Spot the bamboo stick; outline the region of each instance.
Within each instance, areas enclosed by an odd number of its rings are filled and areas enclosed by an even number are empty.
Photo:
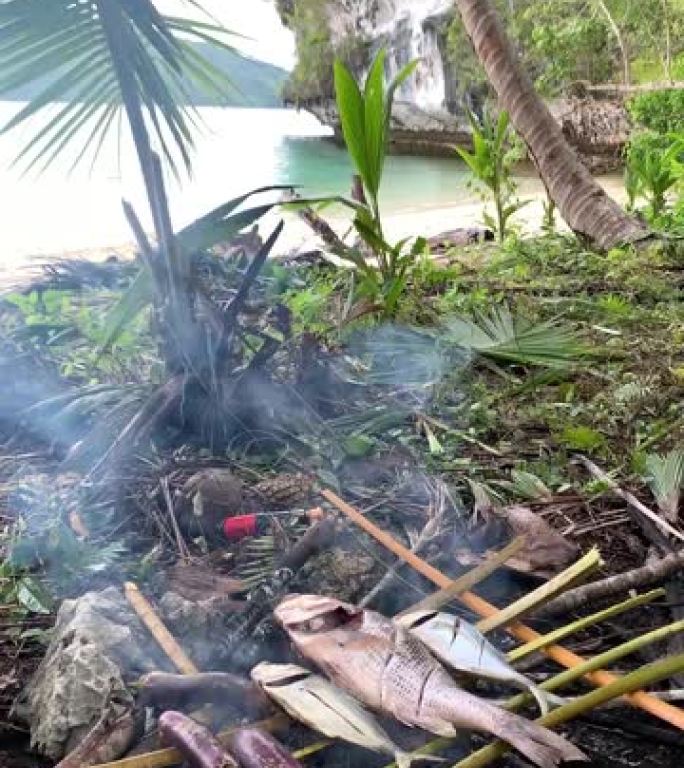
[[[547,727],[556,727],[600,706],[607,702],[639,690],[647,686],[681,673],[684,669],[684,654],[669,657],[643,667],[583,696],[551,712],[536,721]],[[510,745],[501,742],[497,742],[481,749],[455,764],[452,768],[483,768],[510,750]]]
[[[574,564],[557,575],[544,584],[498,612],[494,615],[479,622],[477,626],[482,633],[486,633],[511,623],[557,596],[567,589],[582,582],[603,563],[598,550],[594,548]]]
[[[379,528],[354,508],[328,489],[320,491],[324,498],[342,512],[351,520],[385,546],[396,555],[402,558],[417,571],[441,588],[447,587],[452,583],[449,578],[421,558],[416,556],[389,534]],[[648,712],[684,731],[684,711],[665,702],[660,701],[641,690],[628,695],[628,700],[636,707]],[[460,602],[486,619],[498,613],[498,609],[487,601],[472,592],[465,592],[459,598]],[[585,659],[559,645],[554,644],[544,648],[543,652],[564,667],[571,668],[583,663]],[[541,637],[540,633],[516,621],[505,630],[523,642],[534,641]],[[615,674],[601,670],[584,675],[594,686],[607,686],[619,679]]]
[[[136,584],[128,581],[124,586],[125,596],[141,620],[162,649],[180,673],[185,674],[197,674],[199,670],[174,638],[158,616],[152,606],[140,591]]]
[[[649,603],[658,598],[662,597],[666,594],[664,589],[660,588],[636,596],[559,628],[530,642],[516,648],[508,653],[507,657],[510,662],[514,662],[526,657],[548,645],[556,643],[588,627],[602,622],[635,608]]]
[[[486,579],[508,560],[520,551],[526,544],[524,537],[516,537],[501,552],[491,554],[483,562],[457,578],[446,587],[425,597],[425,598],[398,614],[399,617],[418,611],[438,610],[459,597],[462,593],[471,589]]]

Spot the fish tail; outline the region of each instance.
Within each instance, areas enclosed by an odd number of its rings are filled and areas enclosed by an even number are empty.
[[[516,715],[502,711],[492,731],[501,739],[509,743],[530,760],[541,768],[556,768],[565,762],[580,761],[586,761],[587,757],[577,748],[563,737],[538,724]]]

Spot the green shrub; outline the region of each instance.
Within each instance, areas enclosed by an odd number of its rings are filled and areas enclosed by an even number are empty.
[[[684,134],[664,135],[650,131],[633,135],[627,150],[625,174],[625,184],[629,199],[629,206],[633,209],[638,198],[643,198],[648,203],[647,214],[651,220],[657,219],[666,209],[668,195],[684,176],[684,165],[682,161],[684,153]]]
[[[631,99],[628,104],[628,110],[634,121],[639,125],[647,129],[663,134],[680,131],[684,122],[684,89],[665,89],[640,94]]]
[[[529,201],[520,201],[516,194],[517,186],[512,176],[514,166],[520,159],[520,150],[515,141],[515,135],[510,126],[509,114],[503,110],[495,122],[487,112],[480,121],[470,112],[469,118],[472,129],[474,151],[470,152],[458,147],[456,151],[469,167],[475,180],[484,190],[483,199],[491,198],[495,209],[495,217],[485,212],[484,217],[485,222],[496,234],[502,242],[510,231],[509,219]]]
[[[350,261],[357,267],[359,278],[356,295],[381,308],[385,316],[394,315],[399,298],[404,291],[410,270],[414,267],[418,256],[426,250],[425,238],[417,238],[409,245],[410,237],[392,245],[385,239],[379,203],[379,196],[390,133],[390,121],[394,96],[398,88],[412,73],[418,62],[414,61],[406,65],[387,87],[384,80],[386,52],[380,49],[372,65],[362,90],[349,69],[339,58],[335,63],[334,74],[336,99],[346,148],[358,174],[359,187],[355,201],[348,201],[355,213],[353,224],[364,247],[353,247],[338,255]]]

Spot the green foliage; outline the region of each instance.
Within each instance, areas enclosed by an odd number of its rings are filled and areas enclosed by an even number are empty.
[[[328,330],[330,325],[327,316],[330,306],[330,301],[337,284],[333,281],[316,280],[315,282],[309,278],[306,285],[297,287],[287,293],[284,300],[292,314],[293,322],[295,331],[322,334]]]
[[[472,129],[474,150],[471,152],[457,147],[457,152],[467,164],[476,180],[487,192],[493,202],[495,210],[495,218],[485,212],[485,223],[493,229],[501,242],[510,232],[509,220],[527,203],[516,198],[516,185],[512,177],[513,167],[520,158],[519,149],[513,142],[514,133],[510,127],[509,114],[503,110],[495,122],[487,112],[480,121],[470,112],[469,118]]]
[[[519,38],[528,59],[529,66],[536,75],[536,84],[542,93],[552,95],[556,94],[569,84],[576,81],[602,82],[609,79],[618,68],[612,45],[611,34],[604,19],[586,8],[587,3],[570,1],[561,9],[558,2],[527,2],[519,14],[518,22]]]
[[[627,105],[630,114],[636,123],[643,128],[662,134],[674,133],[682,130],[682,125],[684,121],[684,89],[665,89],[654,91],[647,91],[632,98]]]
[[[647,480],[662,512],[671,520],[677,520],[681,492],[684,488],[684,450],[673,450],[667,456],[651,455],[646,456],[645,465]]]
[[[633,308],[630,302],[623,297],[615,294],[606,294],[599,297],[596,302],[598,307],[610,317],[618,319],[628,317],[632,314]]]
[[[181,258],[188,259],[193,253],[208,250],[220,243],[230,242],[239,232],[251,226],[274,207],[273,203],[264,204],[245,209],[238,210],[250,197],[266,192],[282,189],[282,187],[266,187],[257,189],[224,203],[196,220],[177,233],[176,239]],[[101,342],[101,350],[109,350],[114,343],[120,341],[121,335],[137,316],[153,302],[154,294],[154,284],[148,267],[144,266],[118,301],[106,315],[104,329],[104,336]]]
[[[553,368],[564,368],[576,362],[583,352],[571,328],[551,320],[535,323],[521,317],[513,315],[508,307],[500,307],[492,310],[489,315],[480,315],[474,320],[451,318],[446,322],[445,337],[451,342],[473,350],[484,356],[498,361],[529,366],[539,366]]]
[[[653,132],[644,132],[635,135],[630,141],[626,157],[625,185],[628,193],[630,207],[634,207],[638,198],[643,198],[647,203],[647,214],[653,222],[665,211],[668,194],[683,177],[684,167],[684,134],[664,136]]]
[[[495,0],[495,5],[511,39],[539,90],[546,95],[558,95],[577,82],[598,83],[621,80],[623,72],[623,62],[614,29],[596,0]],[[606,0],[605,4],[625,43],[633,76],[641,82],[683,79],[684,65],[681,42],[684,38],[684,4],[679,0]],[[466,93],[480,97],[487,92],[487,81],[483,71],[472,51],[459,15],[455,14],[446,34],[446,45],[449,61],[453,69],[455,86],[461,95]],[[672,66],[668,68],[667,29],[672,44],[671,57]]]
[[[108,341],[107,316],[120,301],[120,292],[113,293],[109,290],[87,291],[48,289],[39,291],[34,290],[24,294],[17,292],[4,296],[3,331],[17,343],[30,346],[40,351],[41,356],[54,362],[64,376],[72,378],[76,377],[92,384],[105,380],[113,374],[134,369],[140,373],[148,370],[144,360],[151,350],[148,340],[143,337],[144,323],[133,315],[127,316],[112,344],[107,347],[106,354],[102,354],[103,346]],[[123,283],[121,289],[126,291]]]
[[[48,73],[56,75],[42,87],[41,91],[4,126],[4,132],[25,124],[35,115],[57,102],[64,102],[62,108],[51,112],[44,125],[35,131],[18,156],[32,168],[39,162],[45,167],[57,157],[68,142],[77,141],[83,145],[77,155],[80,159],[91,153],[96,158],[110,128],[118,125],[117,116],[122,105],[128,108],[135,101],[143,105],[160,149],[172,167],[176,167],[174,147],[189,170],[193,120],[180,106],[189,85],[218,94],[226,91],[227,82],[223,73],[191,46],[189,42],[208,41],[231,50],[219,37],[226,30],[211,23],[161,15],[151,0],[79,3],[68,0],[6,0],[0,4],[0,95],[9,94],[20,88],[31,87]]]
[[[0,562],[0,606],[14,606],[14,613],[20,615],[29,613],[44,614],[50,614],[52,607],[52,599],[40,583],[27,572],[14,566],[8,559]]]
[[[587,452],[593,452],[603,447],[605,443],[605,438],[600,432],[584,425],[574,425],[565,427],[560,437],[560,441],[563,445],[572,450]]]
[[[371,302],[379,302],[385,315],[395,314],[398,301],[406,286],[407,276],[417,256],[425,251],[425,240],[417,237],[410,246],[408,239],[392,245],[384,238],[379,202],[379,196],[389,138],[392,107],[396,91],[415,69],[417,61],[408,63],[396,76],[386,89],[384,81],[386,52],[382,49],[374,60],[362,92],[349,68],[339,58],[334,65],[335,91],[345,144],[360,179],[362,193],[356,201],[345,201],[353,208],[355,215],[353,224],[363,244],[362,248],[351,248],[338,255],[352,262],[359,271],[358,296]]]

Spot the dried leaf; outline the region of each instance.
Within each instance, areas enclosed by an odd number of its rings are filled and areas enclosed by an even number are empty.
[[[514,505],[497,510],[496,515],[505,520],[515,534],[524,536],[526,540],[524,548],[514,557],[509,560],[507,565],[515,570],[548,578],[559,572],[577,558],[579,551],[577,545],[569,541],[541,517],[527,507],[520,505]]]

